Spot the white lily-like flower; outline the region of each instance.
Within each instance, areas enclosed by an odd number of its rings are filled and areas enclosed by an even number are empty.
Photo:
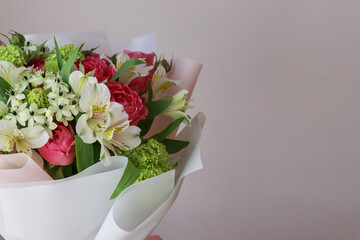
[[[5,61],[0,61],[0,76],[13,86],[20,83],[24,82],[23,75],[25,72],[29,72],[30,70],[29,68],[21,67],[18,68],[13,64],[9,62]]]
[[[4,102],[0,101],[0,118],[1,118],[7,114],[8,114],[8,110],[9,110],[7,106]]]
[[[188,105],[188,102],[190,102],[186,100],[186,96],[188,92],[187,90],[183,89],[174,95],[173,98],[172,102],[170,105],[162,114],[169,116],[175,119],[183,118],[184,117],[187,124],[191,123],[190,122],[190,118],[185,112],[186,109],[192,108],[192,106]]]
[[[110,154],[109,149],[113,151],[116,155],[120,151],[131,149],[138,146],[141,142],[139,135],[140,131],[138,127],[129,125],[128,115],[121,104],[114,102],[110,102],[110,94],[109,90],[105,84],[99,83],[101,84],[89,84],[85,86],[80,99],[80,110],[86,113],[81,115],[77,122],[76,131],[85,143],[91,144],[97,141],[101,144],[101,160],[104,160],[105,165],[109,164]]]
[[[110,92],[106,85],[102,83],[97,84],[89,83],[84,88],[81,95],[79,103],[80,108],[81,112],[86,113],[81,115],[77,122],[76,131],[82,138],[85,143],[94,143],[97,139],[96,137],[102,133],[105,129],[106,123],[108,116],[108,112],[110,105]]]
[[[108,149],[112,151],[117,155],[121,152],[135,148],[141,144],[140,133],[141,129],[136,126],[131,126],[128,119],[128,115],[121,104],[112,101],[109,111],[109,117],[106,124],[105,129],[99,137],[98,135],[98,140],[101,145],[100,158],[106,166],[111,164],[111,157],[110,153]]]
[[[46,117],[43,115],[46,111],[46,109],[44,108],[38,109],[38,107],[36,103],[32,103],[29,108],[29,114],[30,116],[28,122],[28,126],[34,126],[34,124],[37,125],[41,125],[45,124]]]
[[[0,61],[0,77],[1,77],[6,80],[10,83],[9,77],[9,73],[17,68],[16,67],[14,64],[13,64],[7,61]]]
[[[176,86],[181,84],[182,81],[178,80],[173,80],[166,78],[166,72],[165,68],[161,65],[159,65],[153,75],[152,82],[152,87],[154,99],[158,99],[161,95],[164,92],[169,88],[172,86]]]
[[[94,77],[90,77],[92,76],[85,75],[80,71],[75,71],[71,73],[69,77],[69,83],[72,89],[72,90],[76,96],[80,96],[85,86],[90,83],[94,83],[92,84],[98,83],[97,79]]]
[[[133,66],[127,70],[120,76],[119,81],[119,82],[124,83],[128,85],[131,81],[137,77],[140,77],[147,76],[149,72],[153,67],[152,66],[148,66],[147,67],[146,62],[144,59],[144,64],[141,64]],[[126,61],[130,60],[130,58],[127,54],[123,53],[121,53],[115,57],[117,61],[116,64],[116,68],[119,69]]]
[[[27,119],[28,120],[30,116],[29,113],[29,109],[25,107],[27,107],[27,103],[24,103],[19,106],[16,105],[11,107],[10,113],[8,113],[5,117],[6,120],[11,120],[14,124],[18,123],[23,126],[27,125],[26,124]]]
[[[16,151],[25,153],[31,156],[32,154],[31,148],[39,148],[45,145],[49,139],[49,137],[44,128],[41,126],[25,127],[27,128],[18,129],[16,123],[8,120],[0,120],[0,150],[4,151],[9,152],[13,151],[15,144],[16,148]]]

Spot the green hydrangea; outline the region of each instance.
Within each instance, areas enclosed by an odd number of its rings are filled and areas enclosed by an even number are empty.
[[[7,61],[12,63],[18,67],[23,66],[27,63],[26,60],[26,55],[24,51],[18,46],[12,45],[7,45],[3,44],[5,45],[0,46],[0,61]]]
[[[161,143],[154,139],[150,139],[145,143],[136,148],[128,151],[123,152],[122,155],[127,156],[141,172],[139,177],[137,181],[144,180],[158,175],[171,170],[171,166],[168,162],[169,158],[169,155],[164,144]]]
[[[55,50],[52,54],[47,57],[45,63],[44,70],[49,71],[56,73],[60,71],[59,70],[57,60],[56,52]],[[78,49],[78,47],[72,44],[70,44],[60,47],[59,46],[60,53],[62,57],[62,61],[64,65],[65,64],[69,57],[71,53],[72,53]],[[76,59],[78,60],[78,59],[82,60],[84,57],[83,53],[80,50],[79,52]]]
[[[39,108],[46,108],[50,105],[49,104],[47,96],[47,92],[42,88],[35,88],[30,91],[30,92],[26,94],[27,96],[26,100],[30,106],[32,103],[36,103]]]

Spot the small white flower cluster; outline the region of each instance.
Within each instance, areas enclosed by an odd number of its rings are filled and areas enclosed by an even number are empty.
[[[62,79],[60,75],[56,75],[50,72],[45,72],[41,70],[34,71],[30,68],[21,67],[17,68],[10,62],[0,61],[0,76],[4,79],[11,85],[12,89],[7,92],[9,97],[7,104],[0,102],[0,117],[7,120],[10,120],[21,127],[43,126],[50,137],[52,136],[51,131],[57,127],[56,122],[62,122],[66,127],[69,121],[72,121],[79,112],[78,98],[71,90],[68,86]]]

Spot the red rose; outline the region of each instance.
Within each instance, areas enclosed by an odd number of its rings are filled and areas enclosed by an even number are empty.
[[[136,92],[128,87],[128,86],[122,83],[119,83],[115,81],[110,81],[106,84],[109,89],[111,94],[111,98],[110,101],[116,102],[121,104],[123,105],[126,112],[129,116],[129,120],[131,120],[130,125],[137,125],[137,123],[141,120],[145,119],[145,117],[148,113],[147,109],[143,104],[142,100]]]
[[[54,165],[58,165],[65,166],[70,164],[74,161],[76,153],[75,150],[75,141],[74,137],[75,133],[71,126],[69,124],[66,128],[62,123],[58,123],[56,129],[52,131],[53,137],[42,147],[38,149],[42,157],[50,163]]]
[[[39,70],[43,70],[44,69],[45,61],[46,60],[40,59],[33,59],[27,63],[26,67],[30,67],[33,66],[33,69]]]
[[[138,77],[132,80],[129,85],[130,88],[135,91],[140,95],[142,95],[146,92],[148,88],[147,80],[148,78],[151,83],[155,69],[151,69],[153,70],[150,70],[148,76],[142,77]],[[137,52],[133,52],[128,50],[124,50],[124,53],[128,55],[131,59],[136,58],[140,59],[140,58],[145,60],[147,66],[152,66],[154,61],[155,54],[153,53],[146,54],[146,53],[135,51]]]
[[[87,73],[95,70],[94,77],[96,77],[99,83],[106,79],[111,80],[111,78],[115,75],[115,71],[114,67],[112,67],[108,61],[101,59],[100,60],[100,55],[96,53],[91,53],[89,56],[85,57],[85,58],[81,63],[83,66],[85,70],[85,74],[88,74]],[[80,61],[76,61],[78,62],[74,62],[79,69],[79,65]]]

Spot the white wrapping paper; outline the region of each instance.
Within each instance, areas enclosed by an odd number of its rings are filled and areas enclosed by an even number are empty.
[[[116,186],[124,171],[127,161],[126,157],[115,157],[111,166],[105,167],[100,163],[95,164],[82,172],[70,178],[59,180],[49,180],[49,176],[33,161],[23,154],[0,155],[0,234],[7,240],[65,240],[69,239],[80,240],[145,239],[153,230],[170,207],[176,198],[184,176],[202,168],[200,156],[200,144],[201,130],[204,119],[204,114],[200,113],[192,120],[192,125],[185,127],[177,138],[191,141],[190,145],[179,154],[179,164],[177,169],[135,184],[126,189],[116,200],[110,202],[109,198]],[[11,171],[15,171],[11,176]]]

